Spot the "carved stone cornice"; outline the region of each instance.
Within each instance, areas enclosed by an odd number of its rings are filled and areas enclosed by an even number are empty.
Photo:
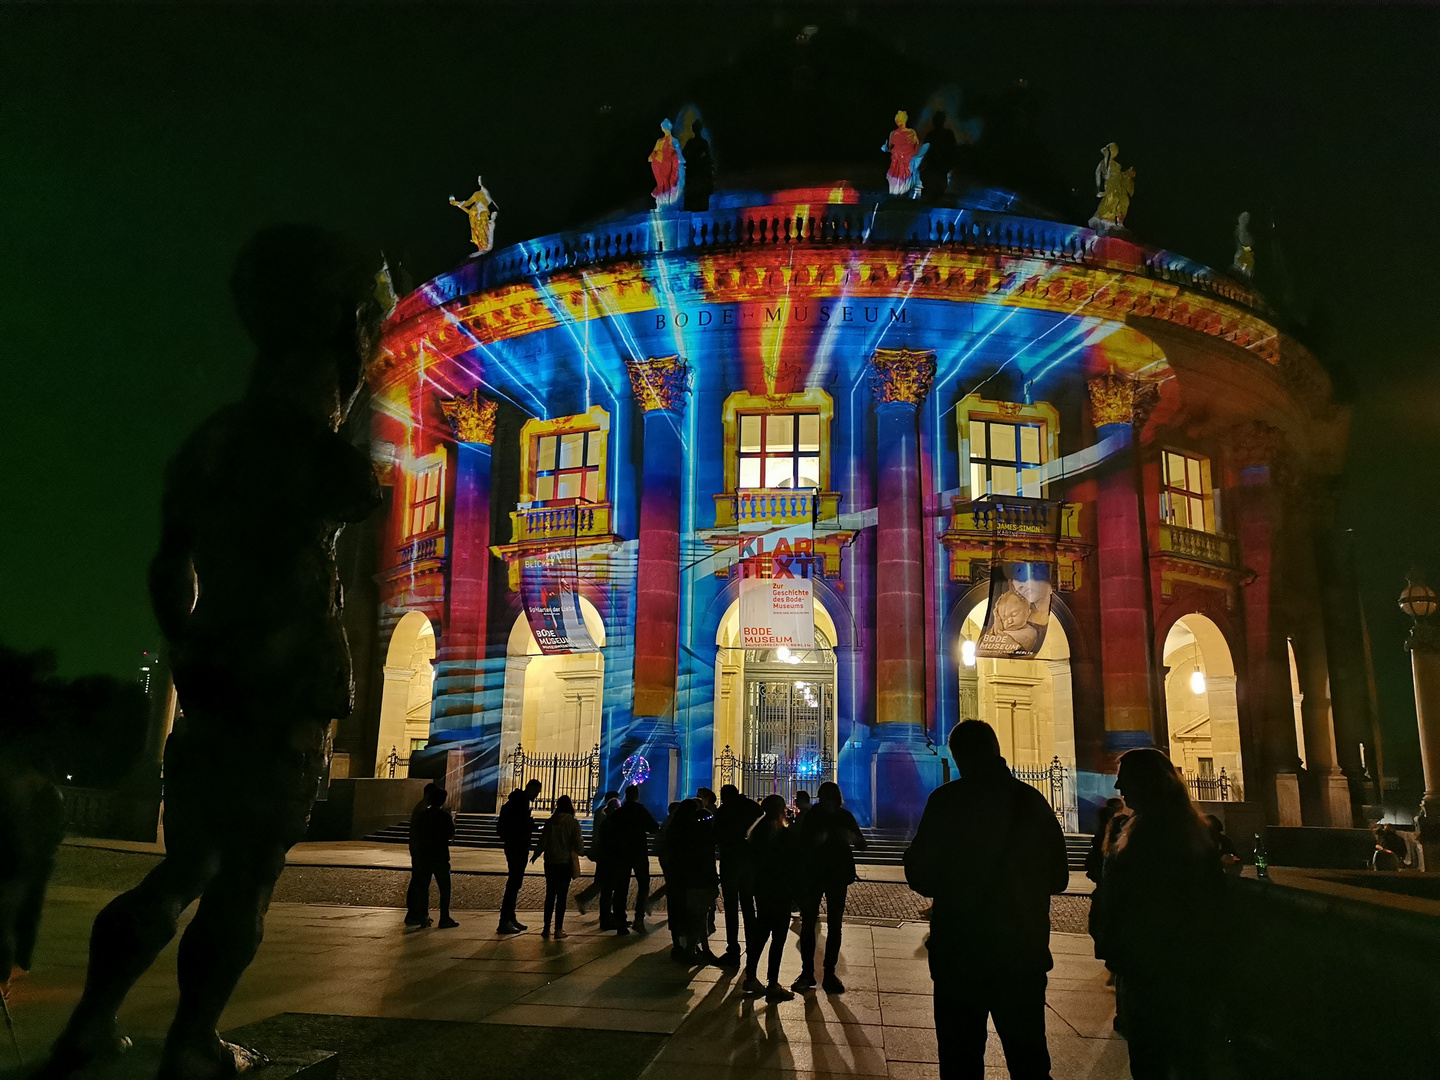
[[[683,409],[685,398],[689,391],[689,366],[677,355],[643,360],[627,359],[626,366],[634,396],[646,413],[659,410],[676,411]]]
[[[1240,470],[1261,466],[1281,466],[1287,456],[1287,445],[1284,433],[1273,426],[1258,420],[1237,425],[1225,434],[1224,443],[1227,458],[1233,467]]]
[[[1097,427],[1123,423],[1142,428],[1160,399],[1158,384],[1119,374],[1112,369],[1106,373],[1092,377],[1087,381],[1091,402],[1093,425]]]
[[[477,388],[451,399],[441,401],[441,409],[458,442],[493,445],[497,408],[497,403],[481,397]]]
[[[895,350],[882,349],[875,352],[871,360],[872,370],[871,384],[878,403],[902,402],[919,406],[929,393],[936,371],[936,355],[933,350],[913,351],[904,348]]]

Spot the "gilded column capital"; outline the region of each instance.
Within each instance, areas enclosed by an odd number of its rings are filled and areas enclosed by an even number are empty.
[[[493,444],[497,407],[497,403],[481,397],[477,388],[451,399],[442,399],[440,403],[443,414],[450,425],[457,441],[463,443]]]
[[[1141,428],[1158,402],[1159,390],[1156,383],[1118,374],[1113,368],[1106,373],[1091,377],[1088,382],[1093,423],[1096,428],[1114,424],[1129,424]]]
[[[919,406],[929,393],[936,371],[936,355],[933,350],[913,351],[904,348],[895,350],[883,349],[876,350],[871,360],[872,369],[871,384],[878,403],[902,402]]]
[[[626,359],[626,366],[633,394],[645,412],[660,410],[678,411],[683,408],[686,395],[689,391],[689,365],[677,355],[642,360]]]

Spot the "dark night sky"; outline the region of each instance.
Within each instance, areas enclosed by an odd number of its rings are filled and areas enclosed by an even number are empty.
[[[1440,250],[1440,81],[1434,74],[1440,15],[1428,9],[1159,8],[699,6],[353,7],[28,6],[0,8],[0,340],[9,459],[0,506],[0,642],[58,648],[62,671],[132,673],[137,652],[157,640],[143,585],[155,539],[161,466],[190,427],[241,390],[249,355],[225,292],[230,261],[248,233],[275,220],[318,220],[388,252],[417,283],[464,259],[466,223],[445,197],[468,195],[479,170],[501,206],[500,245],[561,228],[648,193],[647,153],[659,118],[692,98],[707,112],[722,170],[783,163],[833,139],[835,160],[871,162],[878,186],[889,115],[931,86],[954,81],[977,107],[1026,79],[1033,118],[1025,149],[1083,193],[1103,144],[1115,139],[1140,176],[1129,224],[1141,237],[1221,267],[1229,263],[1234,215],[1244,208],[1275,222],[1308,340],[1340,379],[1355,409],[1344,517],[1354,528],[1391,752],[1414,779],[1413,712],[1397,595],[1412,562],[1440,577],[1440,501],[1432,471],[1440,446],[1440,372],[1434,303],[1423,285]],[[829,59],[812,90],[786,85],[796,29],[818,24],[814,48]],[[1074,221],[1088,216],[1088,202],[1056,206]]]

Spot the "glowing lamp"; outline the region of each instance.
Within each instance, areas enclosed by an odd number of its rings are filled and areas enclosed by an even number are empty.
[[[976,664],[976,643],[972,640],[967,639],[961,642],[961,656],[963,664],[967,667],[974,667]]]
[[[791,654],[789,648],[783,645],[777,648],[776,654],[777,659],[783,662],[789,662]]]
[[[1399,605],[1402,611],[1415,620],[1432,615],[1440,606],[1435,591],[1425,584],[1417,571],[1412,571],[1407,577],[1407,585],[1399,597]]]
[[[1205,693],[1206,689],[1206,680],[1203,672],[1196,670],[1190,675],[1190,687],[1192,692],[1196,695],[1201,695]]]

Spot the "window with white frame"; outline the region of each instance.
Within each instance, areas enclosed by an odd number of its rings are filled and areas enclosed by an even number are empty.
[[[972,417],[969,423],[970,492],[973,499],[987,494],[1016,496],[1024,493],[1025,484],[1038,482],[1038,467],[1044,462],[1045,444],[1043,425],[1039,423],[1007,420],[992,420]]]
[[[739,414],[738,489],[771,488],[820,488],[820,414],[816,412],[766,412]]]
[[[1210,483],[1210,464],[1207,458],[1166,449],[1162,454],[1161,519],[1168,524],[1198,531],[1215,532],[1215,526]]]

